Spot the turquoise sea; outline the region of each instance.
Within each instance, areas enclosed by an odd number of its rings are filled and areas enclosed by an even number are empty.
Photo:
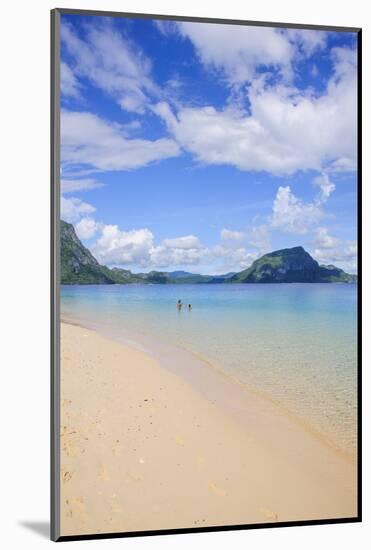
[[[342,449],[353,452],[356,444],[357,378],[357,286],[350,284],[273,284],[268,285],[216,284],[212,285],[123,285],[61,286],[61,318],[68,318],[150,351],[152,346],[183,348],[205,358],[216,367],[279,403],[317,430]],[[192,303],[192,310],[177,311],[176,303],[179,298],[185,304]]]

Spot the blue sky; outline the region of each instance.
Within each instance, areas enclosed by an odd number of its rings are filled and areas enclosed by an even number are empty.
[[[183,23],[63,14],[61,26],[61,218],[74,224],[79,236],[101,263],[139,271],[184,269],[191,272],[218,273],[243,270],[261,255],[274,249],[302,245],[321,263],[333,263],[351,272],[356,272],[356,95],[356,34],[198,23]]]

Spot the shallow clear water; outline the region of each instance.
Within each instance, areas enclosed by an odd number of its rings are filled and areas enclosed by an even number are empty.
[[[265,285],[217,284],[213,285],[133,285],[63,286],[61,290],[61,313],[88,325],[103,329],[114,335],[151,335],[158,342],[171,343],[202,355],[219,368],[277,401],[345,450],[354,450],[356,443],[357,373],[357,338],[356,285],[340,284],[289,284]],[[176,311],[177,299],[193,306],[192,310]]]

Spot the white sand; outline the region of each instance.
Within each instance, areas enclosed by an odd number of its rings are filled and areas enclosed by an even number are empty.
[[[206,526],[352,517],[356,516],[356,463],[342,455],[270,402],[236,384],[209,368],[203,369],[198,384],[190,384],[144,353],[110,340],[91,330],[63,323],[61,358],[61,535],[71,535],[104,532],[184,528]]]

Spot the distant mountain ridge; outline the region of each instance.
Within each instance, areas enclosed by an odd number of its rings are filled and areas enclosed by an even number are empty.
[[[231,272],[219,276],[195,274],[181,270],[170,272],[152,271],[148,273],[140,273],[134,274],[129,270],[115,267],[109,268],[100,264],[92,254],[81,242],[77,236],[73,225],[61,220],[60,233],[61,284],[129,284],[133,283],[152,284],[182,284],[251,283],[281,283],[298,282],[317,283],[322,282],[331,283],[338,282],[353,283],[357,282],[357,276],[348,274],[333,265],[319,265],[302,246],[275,251],[265,255],[254,262],[249,268],[238,273]]]

